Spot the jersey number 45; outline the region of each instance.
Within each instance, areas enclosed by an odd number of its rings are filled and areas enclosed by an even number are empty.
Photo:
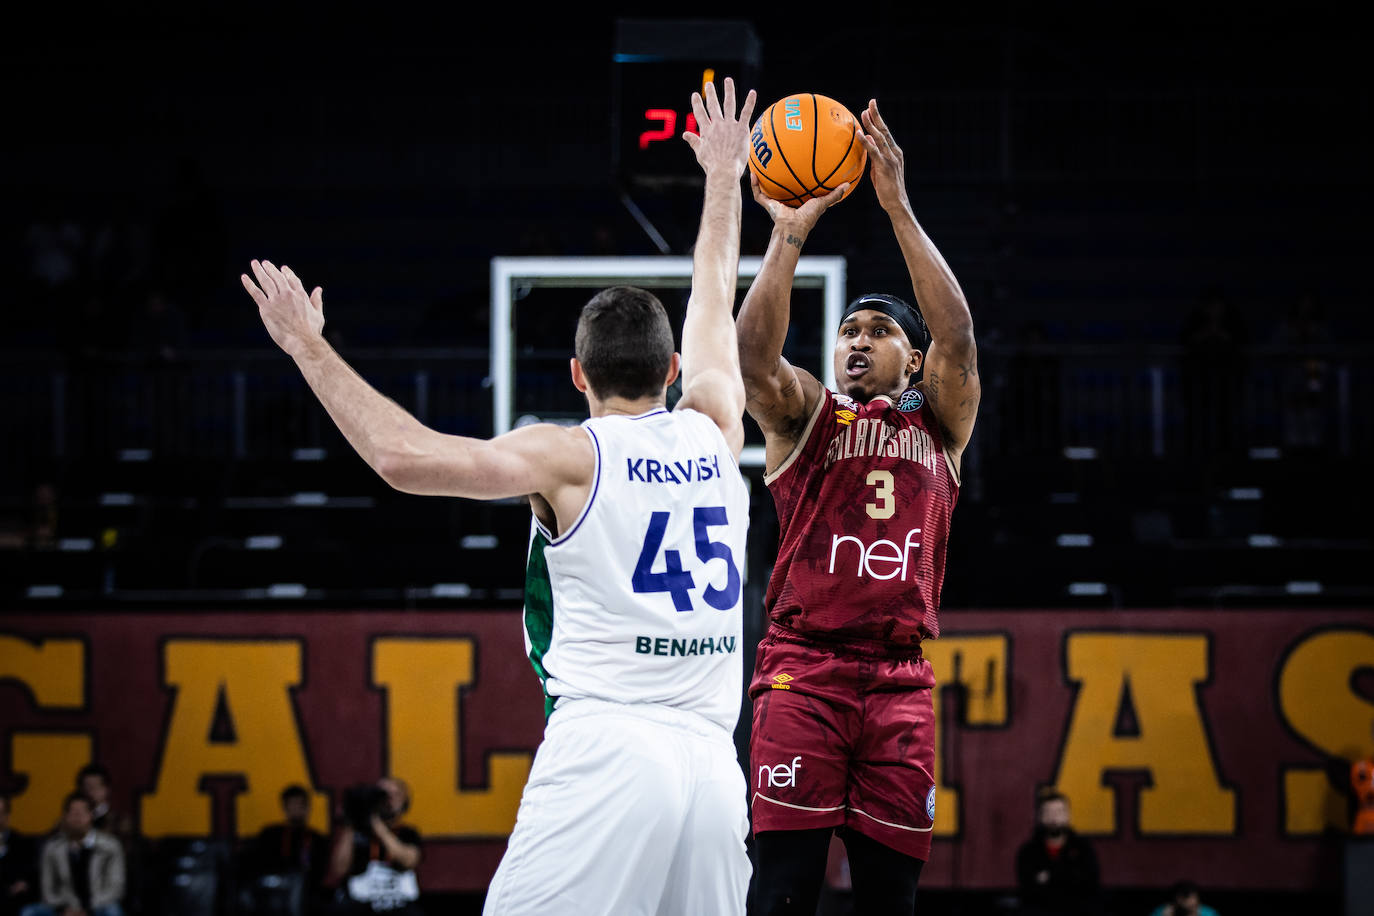
[[[670,517],[670,512],[657,511],[652,513],[641,551],[632,575],[632,589],[638,593],[666,592],[670,594],[676,610],[682,612],[695,610],[689,591],[697,587],[692,573],[683,568],[680,552],[675,549],[663,549],[664,570],[655,572],[653,568],[662,545]],[[727,569],[727,582],[722,590],[709,584],[702,596],[708,605],[722,611],[733,609],[740,596],[741,577],[729,546],[725,543],[710,540],[708,528],[728,525],[726,509],[721,506],[693,508],[693,525],[696,555],[705,564],[714,559],[723,559]]]

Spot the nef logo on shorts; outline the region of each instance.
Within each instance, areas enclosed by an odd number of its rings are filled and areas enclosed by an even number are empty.
[[[791,764],[779,764],[772,767],[761,765],[758,770],[758,788],[787,788],[796,787],[801,758],[798,756],[793,758]]]

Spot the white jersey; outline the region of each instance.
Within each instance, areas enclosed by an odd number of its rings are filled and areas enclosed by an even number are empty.
[[[743,691],[741,602],[749,503],[746,486],[724,437],[710,418],[696,411],[659,409],[636,417],[604,416],[583,422],[596,451],[596,470],[588,501],[578,519],[556,539],[535,519],[531,535],[525,591],[525,639],[527,652],[544,685],[548,713],[561,698],[588,698],[627,704],[657,704],[700,714],[733,732]]]

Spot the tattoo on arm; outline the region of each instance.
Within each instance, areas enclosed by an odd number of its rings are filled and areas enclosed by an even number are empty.
[[[975,359],[966,364],[961,363],[957,364],[961,377],[961,386],[966,386],[970,376],[977,377],[978,373]]]
[[[792,245],[800,250],[803,246],[804,238],[788,233],[785,239],[786,244]]]
[[[933,409],[938,403],[940,394],[941,380],[940,374],[928,369],[925,375],[925,390],[927,398]]]
[[[936,421],[940,426],[940,437],[944,439],[945,443],[954,442],[954,432],[949,428],[949,424],[940,419],[940,386],[943,381],[938,373],[926,368],[926,401],[930,401],[930,407],[936,414]],[[964,407],[974,398],[965,398],[958,407]],[[964,367],[959,367],[961,372]]]

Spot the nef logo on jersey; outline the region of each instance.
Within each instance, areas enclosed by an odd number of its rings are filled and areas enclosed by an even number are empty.
[[[801,758],[798,756],[793,758],[791,764],[779,764],[772,767],[761,765],[758,769],[758,783],[757,788],[787,788],[796,787]]]
[[[912,528],[908,532],[902,546],[888,539],[878,539],[869,544],[852,535],[832,535],[832,549],[830,557],[829,572],[835,575],[838,558],[842,555],[841,547],[847,543],[852,543],[854,549],[843,551],[843,554],[854,558],[856,576],[861,577],[865,574],[879,580],[887,580],[895,577],[902,581],[907,581],[909,569],[914,577],[915,573],[911,560],[913,551],[920,548],[920,528]]]

